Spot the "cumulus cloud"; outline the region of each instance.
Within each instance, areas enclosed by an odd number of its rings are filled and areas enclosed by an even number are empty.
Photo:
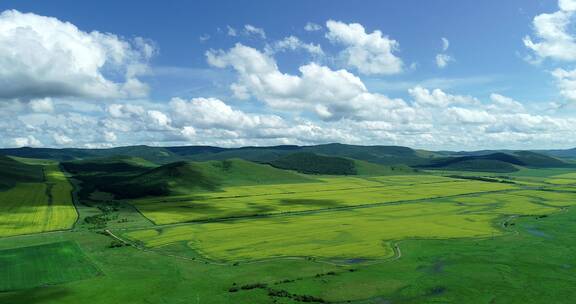
[[[441,38],[442,44],[442,51],[447,51],[449,49],[450,43],[448,39],[444,37]]]
[[[105,142],[109,142],[109,143],[118,141],[117,140],[117,136],[114,132],[110,131],[104,131],[102,135]]]
[[[448,94],[443,91],[439,89],[435,89],[431,91],[422,87],[418,86],[413,88],[408,91],[410,95],[418,105],[422,106],[439,107],[446,107],[454,105],[471,105],[478,104],[481,102],[474,97],[468,96],[454,95]]]
[[[38,147],[42,146],[42,143],[32,135],[28,135],[30,136],[22,137],[18,137],[13,139],[13,145],[16,147]]]
[[[184,127],[192,125],[197,128],[218,128],[230,130],[257,128],[272,128],[284,126],[284,121],[279,116],[273,115],[267,115],[249,114],[239,110],[234,109],[221,100],[214,98],[195,98],[188,101],[178,98],[173,98],[170,102],[170,107],[176,122]]]
[[[58,146],[65,146],[69,145],[73,143],[73,140],[69,137],[63,134],[56,133],[52,135],[55,142]]]
[[[246,24],[244,27],[244,32],[248,35],[254,35],[259,37],[263,39],[266,39],[266,35],[265,31],[261,28],[259,28],[249,24]]]
[[[319,44],[306,43],[301,41],[298,37],[292,36],[288,36],[281,40],[277,41],[271,45],[267,47],[267,52],[272,54],[273,53],[289,50],[293,51],[298,50],[303,50],[311,54],[317,56],[321,56],[325,54]]]
[[[564,61],[576,61],[576,42],[575,37],[569,32],[569,27],[572,23],[574,14],[576,10],[576,0],[559,0],[559,10],[553,13],[545,13],[537,16],[533,19],[534,37],[527,36],[523,39],[524,45],[533,52],[536,57],[534,61],[539,61],[547,58]]]
[[[241,44],[237,45],[228,51],[218,50],[211,50],[206,53],[209,64],[218,68],[231,67],[238,72],[238,81],[231,86],[236,97],[245,99],[252,96],[264,102],[269,106],[276,109],[293,110],[312,110],[321,118],[327,120],[336,120],[344,118],[357,118],[371,116],[380,111],[403,106],[403,101],[391,99],[383,95],[370,93],[360,78],[345,70],[332,70],[327,67],[312,63],[299,67],[300,76],[280,72],[275,60],[270,56],[255,49]]]
[[[567,99],[571,101],[576,101],[576,69],[572,70],[566,70],[562,68],[557,68],[551,72],[556,81],[557,85],[560,90],[560,94]]]
[[[444,37],[441,38],[442,46],[442,53],[437,54],[435,58],[435,60],[437,67],[441,68],[445,68],[450,62],[454,61],[453,57],[447,54],[446,53],[450,46],[450,43],[448,39]]]
[[[32,112],[41,113],[49,113],[54,111],[54,106],[51,98],[47,97],[48,98],[37,99],[31,100],[28,104]]]
[[[229,36],[236,37],[237,35],[237,30],[234,28],[228,25],[227,28],[227,35]]]
[[[304,28],[305,30],[309,32],[318,31],[322,30],[322,26],[318,24],[310,22],[307,22]]]
[[[146,70],[148,61],[156,50],[152,44],[140,38],[130,41],[109,33],[103,33],[95,31],[89,32],[82,31],[72,24],[55,18],[42,16],[31,13],[22,13],[15,10],[8,10],[0,13],[0,78],[0,98],[9,99],[28,99],[65,96],[99,98],[125,98],[146,96],[149,87],[137,78]]]
[[[447,66],[453,59],[450,55],[444,54],[437,54],[436,57],[436,64],[439,68],[443,68]]]
[[[394,54],[399,48],[399,43],[395,40],[383,35],[382,31],[376,30],[371,33],[367,33],[362,25],[357,23],[353,23],[347,24],[339,21],[329,20],[326,24],[328,31],[325,36],[334,43],[344,45],[345,49],[340,53],[347,65],[356,69],[361,73],[370,75],[373,74],[396,74],[402,72],[403,68],[403,61]]]
[[[524,106],[519,102],[509,97],[501,95],[493,92],[490,96],[490,100],[492,101],[492,104],[488,106],[488,109],[492,111],[503,112],[524,112],[525,110]]]

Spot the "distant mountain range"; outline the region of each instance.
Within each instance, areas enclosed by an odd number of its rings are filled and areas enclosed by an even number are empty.
[[[110,157],[134,157],[159,165],[182,161],[206,161],[240,159],[260,163],[270,164],[275,167],[294,170],[304,173],[330,174],[330,170],[342,174],[357,174],[359,169],[366,170],[370,163],[387,166],[407,166],[419,169],[435,169],[508,172],[515,171],[519,167],[561,167],[572,166],[572,162],[576,157],[576,149],[527,151],[513,150],[488,150],[468,152],[436,151],[428,151],[399,146],[364,146],[333,143],[313,146],[298,146],[292,145],[261,147],[226,148],[209,146],[191,146],[169,147],[134,146],[100,149],[90,149],[68,148],[61,149],[45,148],[22,148],[0,149],[0,155],[68,161]]]

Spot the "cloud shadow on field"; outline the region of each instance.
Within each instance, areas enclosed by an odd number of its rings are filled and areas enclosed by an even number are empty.
[[[280,201],[280,203],[286,205],[301,205],[327,208],[340,206],[341,202],[336,200],[322,199],[284,199]]]

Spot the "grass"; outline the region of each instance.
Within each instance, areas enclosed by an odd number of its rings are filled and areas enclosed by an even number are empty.
[[[177,162],[152,169],[144,173],[131,178],[126,178],[121,182],[101,188],[106,191],[110,192],[121,198],[136,198],[150,196],[161,196],[183,194],[191,192],[214,191],[227,186],[294,183],[303,183],[315,181],[311,178],[294,172],[278,169],[268,165],[259,164],[239,159],[230,159],[232,160],[201,162]]]
[[[45,182],[32,183],[20,183],[8,190],[0,192],[0,237],[10,236],[60,230],[68,229],[73,226],[77,218],[77,214],[72,199],[72,187],[64,175],[56,165],[48,165],[44,167],[45,175]]]
[[[0,277],[0,291],[5,291],[32,288],[42,286],[64,283],[89,278],[99,274],[98,269],[89,262],[76,243],[67,241],[34,246],[16,248],[12,249],[0,250],[0,265],[2,265],[2,274]]]
[[[376,259],[393,256],[391,241],[409,239],[459,238],[486,237],[502,234],[499,224],[507,215],[544,215],[558,212],[560,208],[545,204],[549,200],[555,202],[559,197],[545,191],[517,191],[503,193],[491,193],[445,199],[438,199],[425,202],[395,204],[338,211],[310,213],[311,214],[197,224],[179,225],[162,228],[132,231],[124,235],[130,239],[140,242],[149,247],[159,247],[178,242],[186,242],[190,247],[211,259],[227,261],[261,259],[274,257],[303,256],[344,259],[349,258]]]
[[[176,196],[131,200],[130,203],[135,205],[144,215],[157,224],[165,224],[212,219],[306,211],[330,208],[341,208],[362,205],[426,199],[490,191],[501,191],[515,189],[513,185],[450,178],[426,175],[409,175],[407,176],[391,176],[367,178],[351,177],[331,177],[319,178],[321,182],[311,183],[226,187],[221,192],[209,192],[192,195]],[[418,184],[418,191],[414,191],[414,184]]]
[[[69,241],[77,243],[87,257],[104,275],[42,287],[0,293],[0,303],[72,304],[87,301],[97,304],[127,303],[298,303],[302,299],[319,299],[334,303],[458,303],[464,301],[469,303],[569,303],[574,296],[576,211],[573,207],[575,193],[555,190],[566,186],[547,184],[544,179],[569,172],[560,170],[555,173],[530,171],[530,177],[514,175],[511,180],[526,183],[514,185],[473,181],[434,176],[395,176],[320,180],[325,182],[299,184],[299,194],[317,193],[315,187],[322,183],[324,192],[340,192],[339,200],[349,200],[374,187],[383,186],[390,195],[427,195],[434,190],[436,197],[341,209],[330,209],[333,202],[327,198],[298,198],[288,196],[294,184],[240,187],[234,187],[234,192],[201,193],[203,199],[226,201],[244,194],[255,200],[260,196],[288,195],[279,201],[291,208],[314,205],[314,210],[296,214],[279,214],[269,217],[220,222],[170,225],[145,229],[138,225],[152,225],[131,208],[112,209],[108,217],[131,214],[130,222],[110,224],[115,233],[139,233],[153,248],[146,251],[131,247],[109,247],[113,239],[78,225],[74,231],[0,238],[0,250]],[[402,258],[386,260],[389,255],[389,237],[401,248]],[[102,210],[86,204],[80,208],[81,218],[96,214]],[[219,264],[207,262],[202,255],[214,258],[240,262]],[[307,258],[278,259],[268,256],[303,255]],[[110,196],[98,195],[103,204],[112,204]],[[457,190],[464,193],[439,197],[443,193]],[[482,193],[468,191],[487,184]],[[506,186],[504,190],[490,191],[490,186]],[[199,195],[186,195],[179,198],[189,201]],[[158,209],[165,202],[156,201]]]

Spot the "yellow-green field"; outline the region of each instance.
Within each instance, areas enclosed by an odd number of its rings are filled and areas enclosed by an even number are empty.
[[[72,187],[64,175],[56,165],[47,165],[45,168],[45,182],[41,183],[21,183],[14,187],[5,191],[0,192],[0,237],[68,229],[73,226],[77,218],[77,213],[72,200]]]
[[[134,205],[148,218],[157,224],[165,224],[222,218],[314,210],[381,203],[386,203],[427,199],[477,193],[510,190],[516,188],[511,184],[493,183],[428,175],[410,176],[392,176],[365,178],[351,177],[342,177],[320,178],[318,183],[310,183],[228,187],[219,192],[204,193],[193,196],[176,196],[133,200],[129,202]]]
[[[164,227],[130,231],[123,234],[127,238],[153,248],[184,242],[191,248],[210,259],[227,261],[260,259],[287,256],[311,256],[336,259],[357,258],[375,259],[388,257],[394,254],[391,243],[406,239],[462,238],[495,236],[503,233],[502,223],[508,216],[521,215],[544,215],[560,211],[564,207],[576,204],[576,193],[545,191],[508,184],[425,175],[362,178],[351,177],[321,178],[319,183],[273,185],[225,188],[222,192],[205,193],[195,197],[185,196],[139,200],[134,203],[143,214]],[[236,220],[173,224],[197,219],[221,219],[234,216],[247,216]],[[249,217],[255,214],[267,214],[269,217]]]
[[[307,214],[200,224],[175,225],[164,228],[137,230],[125,234],[129,239],[142,242],[147,247],[159,247],[179,242],[185,242],[192,248],[208,258],[227,261],[260,259],[284,256],[313,256],[325,258],[384,258],[393,255],[391,241],[416,238],[421,239],[479,237],[495,236],[504,233],[500,225],[506,215],[543,215],[559,211],[559,208],[544,204],[548,201],[557,201],[557,194],[540,191],[521,191],[501,193],[491,193],[435,200],[427,202],[414,202],[356,208],[336,211],[314,212]],[[562,197],[564,204],[576,204],[568,201],[570,193]]]

